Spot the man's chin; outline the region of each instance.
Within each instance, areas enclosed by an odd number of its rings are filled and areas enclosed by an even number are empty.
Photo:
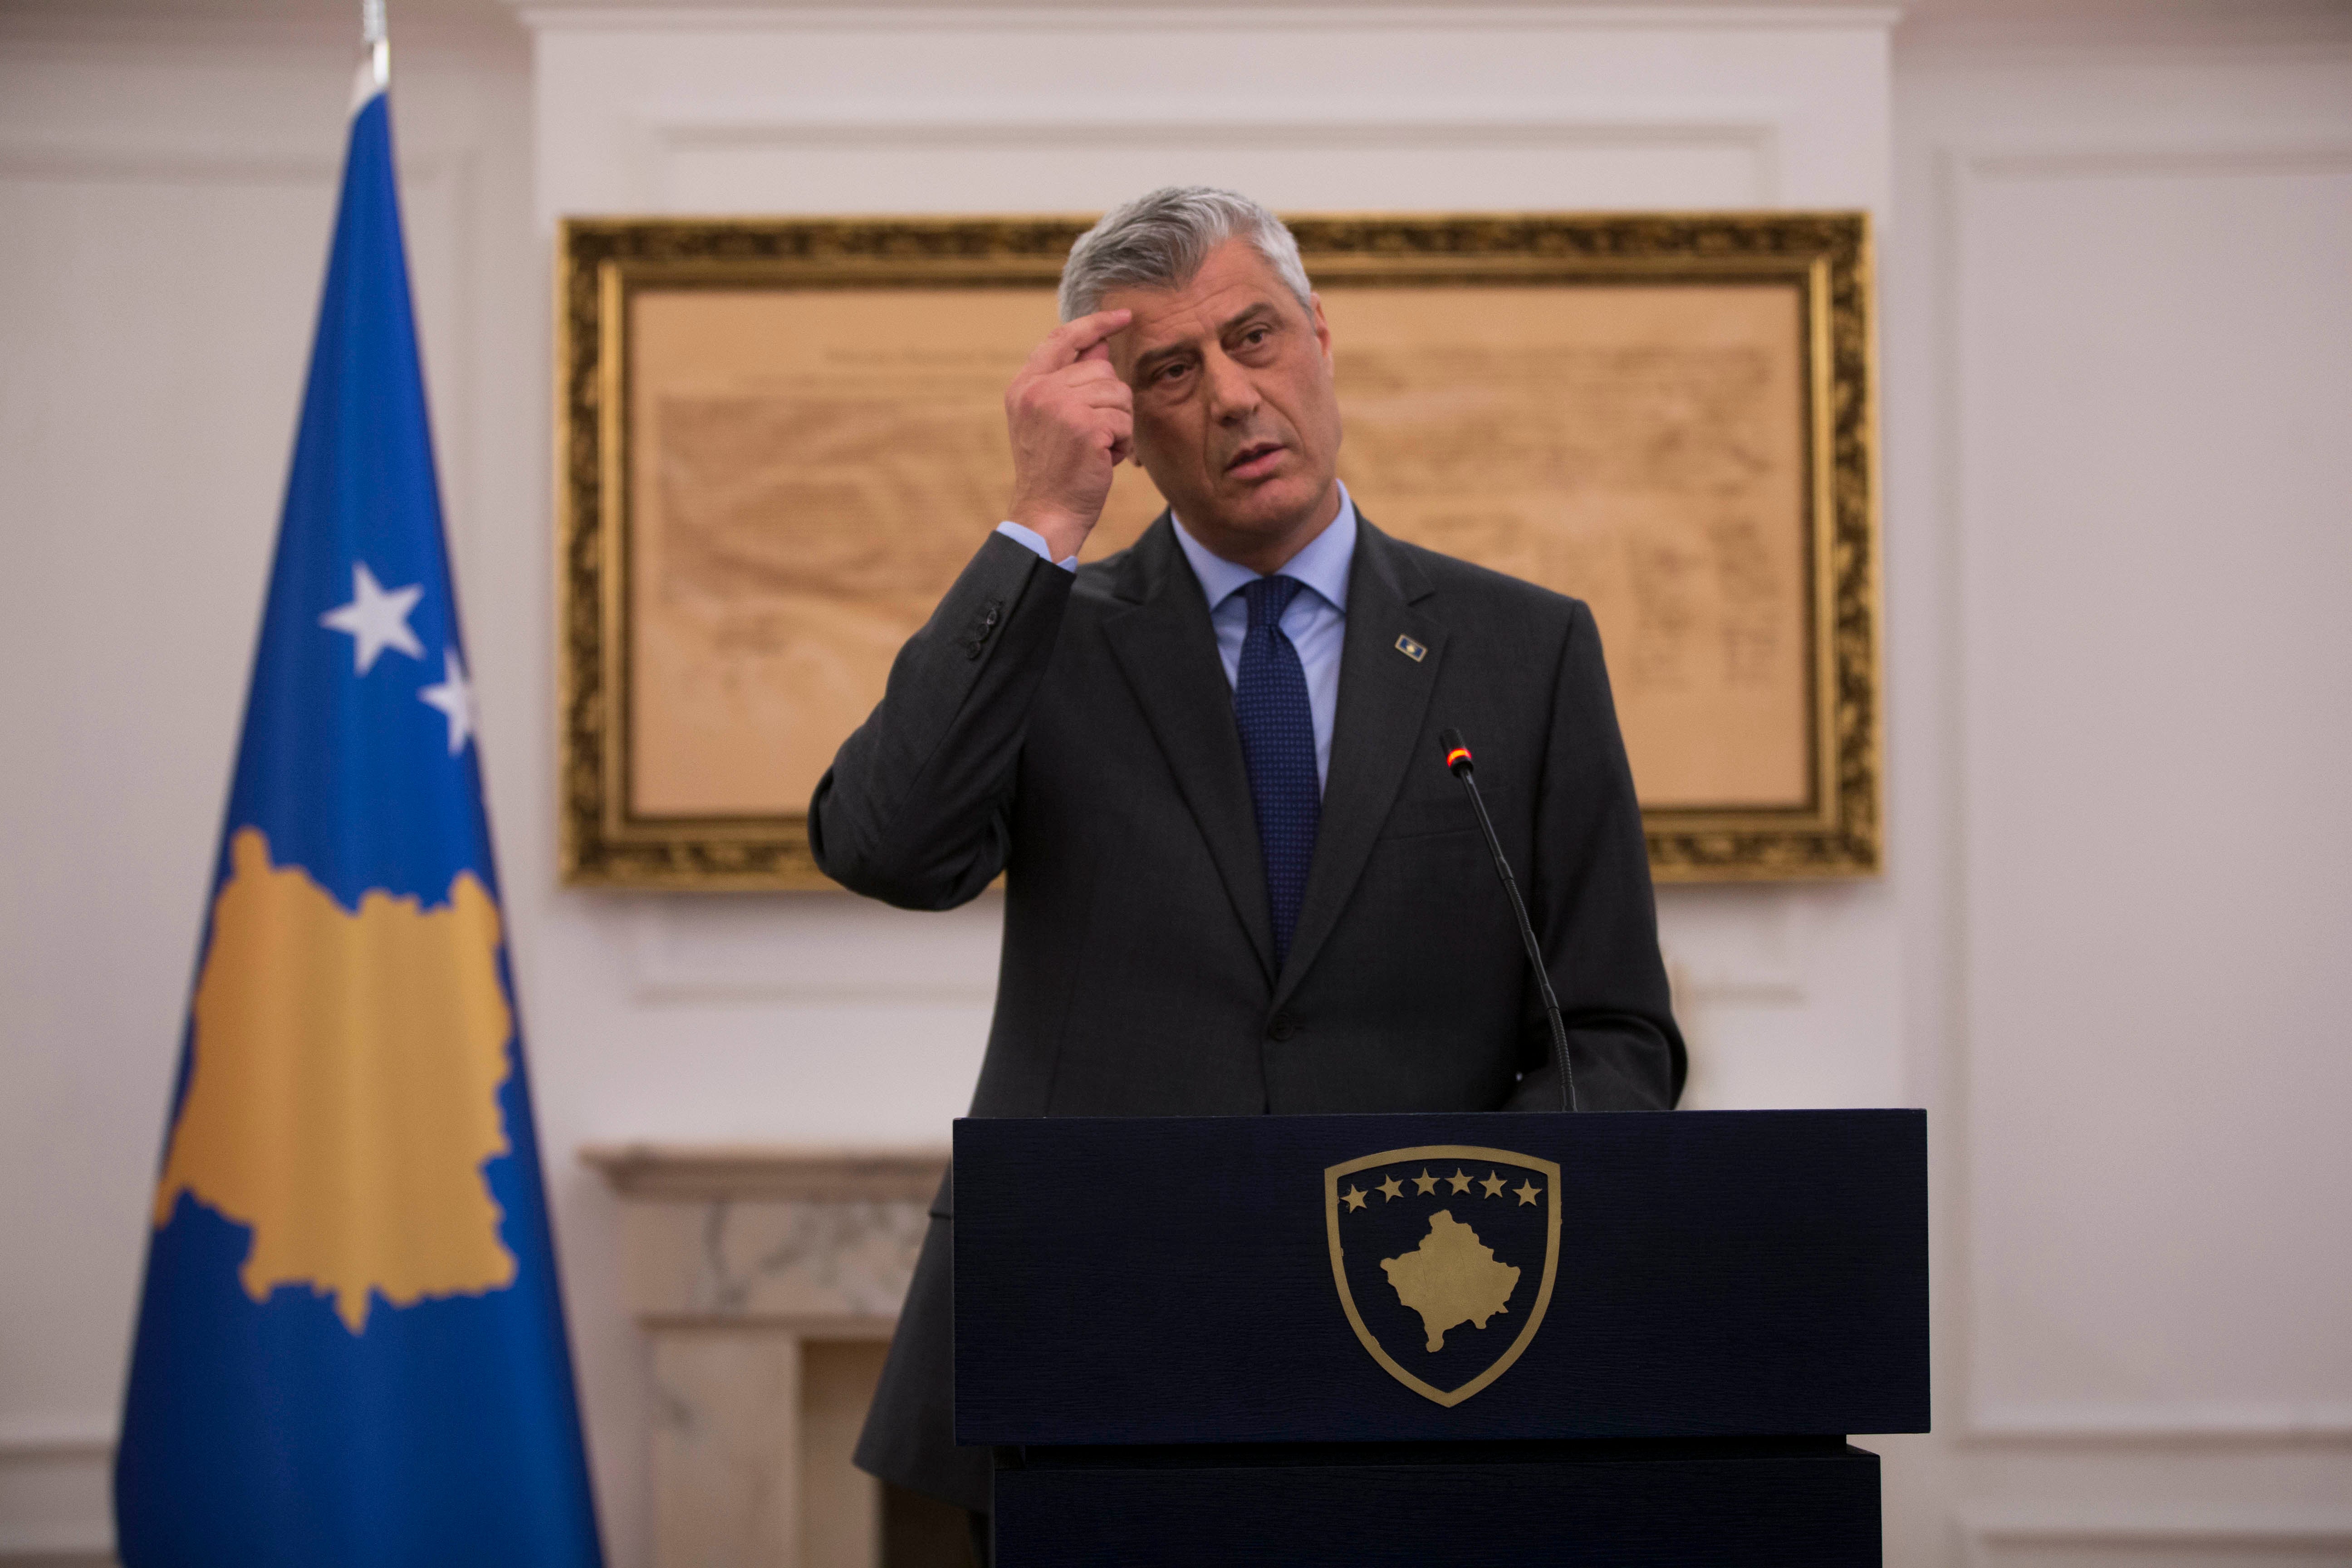
[[[1332,490],[1328,479],[1322,484],[1267,481],[1239,495],[1224,494],[1214,497],[1215,503],[1196,510],[1179,506],[1176,512],[1196,539],[1227,559],[1241,560],[1268,545],[1278,545],[1303,529],[1329,520],[1321,510]]]
[[[1330,481],[1289,474],[1276,474],[1255,484],[1240,487],[1220,499],[1219,511],[1227,527],[1234,531],[1260,536],[1278,535],[1312,520],[1310,515],[1330,491]]]

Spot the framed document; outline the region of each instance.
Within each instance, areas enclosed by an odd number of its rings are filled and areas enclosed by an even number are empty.
[[[1704,216],[1307,217],[1290,219],[1331,324],[1345,435],[1339,468],[1367,519],[1393,534],[1577,595],[1593,607],[1661,880],[1866,876],[1880,868],[1878,548],[1868,228],[1859,213]],[[1003,512],[1012,472],[1001,398],[1013,374],[1053,322],[1059,264],[1089,219],[569,222],[562,228],[558,361],[562,871],[575,884],[717,889],[824,887],[804,834],[808,797],[836,747],[879,699],[890,660]],[[1124,466],[1087,558],[1125,547],[1161,510],[1147,477]]]

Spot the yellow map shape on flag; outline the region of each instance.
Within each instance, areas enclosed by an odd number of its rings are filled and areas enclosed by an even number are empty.
[[[513,1021],[497,971],[501,920],[490,894],[469,871],[453,879],[444,906],[370,889],[352,915],[299,867],[273,867],[267,837],[248,826],[232,838],[232,874],[216,899],[212,939],[194,1000],[193,1068],[156,1198],[154,1225],[166,1224],[183,1190],[254,1233],[239,1279],[257,1303],[286,1283],[330,1295],[352,1334],[364,1331],[373,1290],[398,1308],[432,1297],[478,1293],[512,1284],[518,1265],[498,1233],[502,1213],[490,1193],[481,1165],[509,1150],[498,1101]]]

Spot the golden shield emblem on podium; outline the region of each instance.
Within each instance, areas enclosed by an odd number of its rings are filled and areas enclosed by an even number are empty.
[[[1443,1406],[1457,1405],[1490,1385],[1526,1352],[1549,1309],[1555,1282],[1561,1221],[1559,1164],[1497,1148],[1437,1145],[1391,1150],[1327,1167],[1324,1199],[1330,1260],[1340,1304],[1359,1340],[1376,1363],[1407,1387]]]

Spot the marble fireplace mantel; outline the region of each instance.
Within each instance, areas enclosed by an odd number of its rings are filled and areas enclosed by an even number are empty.
[[[848,1458],[928,1226],[928,1206],[949,1162],[945,1150],[831,1150],[633,1144],[583,1150],[621,1200],[624,1301],[650,1341],[656,1412],[652,1452],[656,1563],[867,1568],[880,1560],[881,1506],[876,1484],[850,1466]]]

